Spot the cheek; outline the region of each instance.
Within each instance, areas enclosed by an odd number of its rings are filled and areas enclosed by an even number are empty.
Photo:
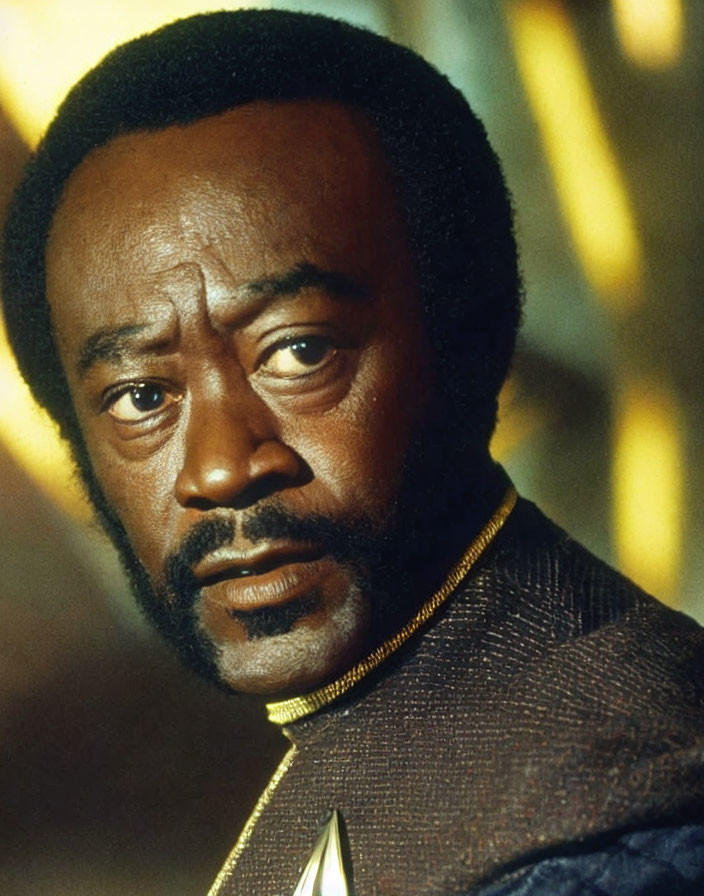
[[[366,516],[383,522],[399,491],[408,446],[425,411],[427,400],[424,368],[409,371],[403,363],[393,363],[393,353],[381,353],[360,372],[354,387],[337,407],[320,417],[292,421],[286,436],[312,469],[317,486],[332,495],[342,514],[346,516]]]
[[[94,472],[106,500],[118,517],[134,550],[150,575],[161,575],[165,555],[176,536],[175,503],[173,497],[173,489],[175,462],[174,452],[165,448],[139,463],[124,460],[114,452],[92,446],[88,438],[87,445]]]

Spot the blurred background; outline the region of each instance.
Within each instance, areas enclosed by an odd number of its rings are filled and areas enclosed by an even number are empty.
[[[445,72],[483,118],[513,193],[527,297],[524,327],[512,377],[504,390],[494,450],[522,492],[600,556],[676,607],[704,621],[703,480],[702,350],[704,280],[701,159],[704,148],[704,3],[675,0],[333,0],[263,3],[253,4],[322,12],[362,24],[413,47]],[[215,693],[180,669],[135,612],[114,556],[95,525],[51,424],[33,408],[0,332],[0,892],[9,896],[89,893],[170,896],[205,893],[285,745],[252,702]],[[69,86],[118,42],[213,4],[184,0],[0,0],[0,214],[34,144]]]

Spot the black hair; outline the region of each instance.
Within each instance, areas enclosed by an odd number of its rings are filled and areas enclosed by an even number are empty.
[[[54,338],[45,289],[45,245],[67,178],[91,150],[124,133],[160,129],[217,114],[252,101],[326,100],[361,110],[374,128],[392,172],[399,203],[407,225],[421,290],[428,329],[438,360],[439,374],[456,397],[451,404],[472,419],[473,438],[486,446],[495,422],[497,394],[509,367],[519,320],[521,291],[510,202],[499,165],[480,122],[450,82],[416,54],[364,29],[321,16],[274,10],[247,10],[196,15],[173,23],[115,49],[71,90],[30,162],[9,209],[2,251],[2,292],[7,331],[21,370],[39,404],[49,411],[85,466],[84,448]]]

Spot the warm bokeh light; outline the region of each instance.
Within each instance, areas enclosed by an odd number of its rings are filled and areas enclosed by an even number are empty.
[[[625,185],[606,134],[574,31],[561,3],[556,0],[516,0],[506,5],[507,20],[518,67],[544,146],[564,216],[586,276],[606,302],[621,309],[631,308],[640,298],[641,266],[641,249]]]
[[[660,598],[673,602],[680,569],[683,513],[683,463],[679,415],[675,401],[670,392],[650,382],[632,382],[624,388],[617,410],[613,459],[614,532],[620,568],[640,585]]]
[[[46,413],[38,408],[20,375],[10,351],[0,318],[0,439],[19,464],[40,486],[55,503],[75,518],[87,520],[91,513],[86,499],[74,476],[72,463],[68,451],[58,435],[57,429]]]
[[[510,376],[504,384],[500,394],[496,428],[491,441],[491,454],[497,460],[503,463],[507,462],[517,450],[527,442],[544,426],[547,416],[546,409],[533,402],[528,401],[517,393],[515,376]]]
[[[110,50],[126,40],[178,18],[197,12],[220,8],[267,7],[270,3],[259,0],[232,3],[210,0],[109,0],[0,0],[0,103],[28,144],[35,145],[68,89]]]
[[[670,67],[678,61],[682,50],[684,31],[684,16],[682,0],[612,0],[613,17],[618,37],[625,55],[639,66],[656,69]]]

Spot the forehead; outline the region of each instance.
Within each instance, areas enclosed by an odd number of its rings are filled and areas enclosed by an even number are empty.
[[[183,252],[185,238],[196,247],[216,244],[220,238],[236,239],[243,278],[262,275],[266,251],[305,253],[314,245],[329,256],[365,255],[374,244],[369,230],[391,237],[402,230],[387,165],[374,131],[360,112],[330,103],[312,102],[273,103],[257,102],[184,126],[172,126],[157,132],[126,134],[91,152],[70,177],[55,216],[47,247],[49,287],[69,274],[71,279],[100,276],[106,258],[118,255],[148,268],[166,269],[174,252]]]
[[[190,295],[193,275],[203,284],[209,296],[231,295],[242,285],[279,275],[303,263],[346,274],[371,292],[383,295],[390,287],[417,305],[416,284],[404,223],[398,210],[389,170],[375,133],[361,113],[332,103],[309,102],[275,103],[256,102],[188,125],[124,135],[93,151],[70,176],[52,225],[46,252],[46,286],[59,352],[70,369],[82,343],[96,330],[130,325],[133,321],[149,319],[177,294]],[[189,271],[188,283],[181,283],[183,271]]]

